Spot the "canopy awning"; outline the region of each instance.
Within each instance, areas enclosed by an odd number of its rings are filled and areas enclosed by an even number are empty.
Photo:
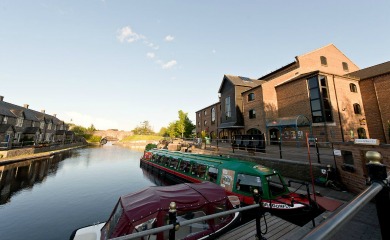
[[[296,115],[298,116],[288,117],[279,118],[267,122],[266,125],[267,128],[272,127],[296,127],[307,126],[311,126],[311,122],[310,121],[306,116],[302,115]]]
[[[217,128],[222,129],[231,129],[244,128],[244,126],[239,124],[236,123],[238,122],[229,122],[227,123],[221,123],[219,127]]]

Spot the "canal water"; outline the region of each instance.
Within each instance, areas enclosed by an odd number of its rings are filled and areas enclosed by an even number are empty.
[[[106,221],[120,196],[150,186],[163,184],[156,179],[145,170],[141,168],[139,162],[142,152],[128,149],[113,145],[114,146],[92,147],[68,151],[49,158],[0,166],[0,240],[9,240],[27,239],[34,240],[68,239],[72,232],[76,229],[94,223]]]

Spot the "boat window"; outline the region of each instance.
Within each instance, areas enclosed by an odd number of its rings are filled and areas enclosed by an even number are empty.
[[[189,161],[184,161],[183,159],[180,163],[179,168],[180,171],[186,172],[188,173],[190,169],[190,165]]]
[[[213,182],[215,183],[217,179],[218,175],[218,169],[214,167],[209,167],[208,174],[209,181]]]
[[[174,158],[172,158],[170,162],[170,167],[176,169],[177,169],[178,163],[179,165],[179,160]]]
[[[205,165],[194,163],[192,167],[192,169],[191,174],[194,175],[199,178],[204,178],[205,176],[207,166]]]
[[[123,209],[120,203],[118,202],[114,213],[104,227],[103,231],[102,229],[102,233],[105,237],[106,235],[105,239],[109,239],[111,236],[116,227],[117,224],[123,212]]]
[[[239,174],[237,175],[236,186],[236,190],[238,190],[244,192],[250,193],[252,194],[254,189],[258,189],[260,193],[261,191],[262,193],[262,182],[260,176],[256,176],[243,174]]]
[[[164,156],[162,159],[161,164],[164,165],[168,165],[169,159],[171,158]]]
[[[163,157],[158,155],[157,155],[156,159],[156,163],[161,163]]]
[[[194,240],[195,239],[197,234],[206,230],[206,233],[210,228],[210,227],[207,221],[200,221],[184,226],[180,226],[179,230],[176,233],[176,239],[184,239],[191,236]],[[201,210],[197,210],[199,211],[183,212],[178,212],[177,219],[178,222],[197,218],[206,216],[205,211]],[[165,222],[169,222],[169,216],[168,213],[165,217]],[[163,239],[169,239],[167,238],[169,237],[165,238]],[[170,231],[166,231],[167,233]],[[165,237],[165,233],[164,231],[164,235]]]
[[[270,175],[266,177],[268,182],[269,188],[269,190],[272,196],[280,195],[280,194],[284,193],[285,189],[285,187],[280,177],[280,175],[276,174],[272,175]]]
[[[152,218],[136,226],[135,227],[132,233],[135,233],[143,231],[152,229],[157,227],[157,220],[156,218]],[[147,235],[142,238],[144,239],[156,239],[156,235],[154,234],[152,235]]]

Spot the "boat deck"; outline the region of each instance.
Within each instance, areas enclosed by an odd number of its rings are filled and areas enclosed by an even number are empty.
[[[268,229],[266,234],[262,235],[264,237],[268,240],[279,239],[284,239],[282,238],[295,230],[300,229],[300,226],[291,223],[280,218],[270,214],[266,212],[265,217],[267,223]],[[234,239],[236,240],[255,239],[256,231],[256,220],[253,220],[239,227],[234,229],[220,237],[217,239],[222,240]],[[265,232],[266,226],[264,222],[264,217],[261,220],[261,228],[262,232]]]

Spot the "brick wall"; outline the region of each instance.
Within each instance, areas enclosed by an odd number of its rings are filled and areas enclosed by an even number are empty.
[[[343,156],[337,156],[335,157],[337,169],[339,173],[341,180],[348,190],[355,193],[359,193],[366,188],[366,178],[368,175],[366,164],[368,162],[365,156],[366,151],[375,151],[380,152],[383,158],[382,163],[388,166],[387,171],[389,170],[390,162],[390,145],[381,145],[377,146],[361,145],[350,143],[334,143],[334,149],[351,152],[353,157],[353,164],[345,164]]]

